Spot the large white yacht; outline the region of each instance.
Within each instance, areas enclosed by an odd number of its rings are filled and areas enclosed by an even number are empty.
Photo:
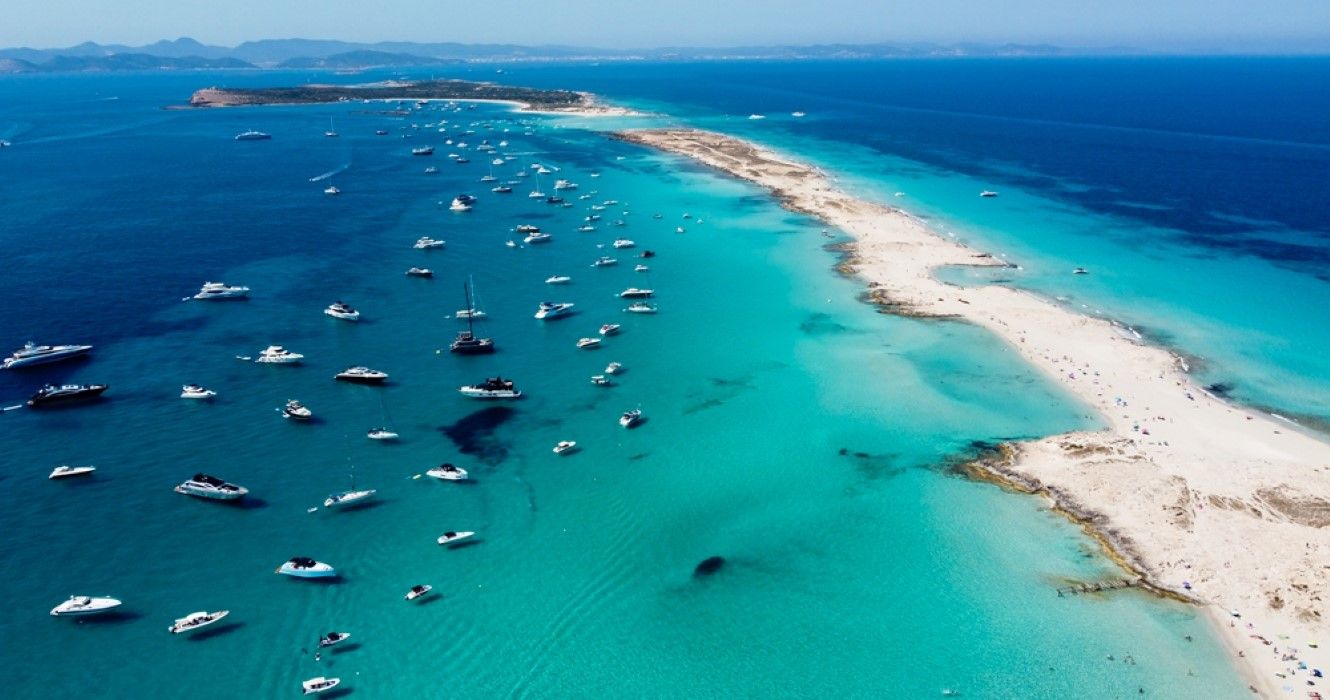
[[[651,298],[654,294],[654,290],[649,289],[635,288],[630,287],[619,293],[620,298]]]
[[[213,500],[234,500],[244,497],[248,492],[248,488],[226,482],[218,478],[203,473],[199,473],[173,489],[178,493]]]
[[[66,360],[86,354],[94,348],[90,345],[37,345],[32,342],[26,342],[24,347],[13,352],[10,357],[0,362],[0,368],[11,369]]]
[[[335,375],[336,380],[355,383],[370,384],[380,384],[386,381],[389,376],[387,373],[362,366],[355,366],[347,369]]]
[[[472,398],[493,399],[514,399],[522,397],[521,391],[516,389],[512,381],[504,380],[500,377],[492,377],[479,384],[459,387],[459,393]]]
[[[629,239],[617,239],[612,244],[613,247],[617,249],[635,248],[635,242]]]
[[[331,565],[306,557],[294,557],[281,565],[275,572],[279,574],[300,578],[328,578],[337,576],[336,569]]]
[[[101,614],[122,605],[122,601],[108,597],[78,596],[71,596],[70,598],[53,608],[49,613],[53,616],[85,616]]]
[[[552,238],[552,235],[544,232],[533,232],[524,237],[524,242],[528,244],[537,244],[549,242]]]
[[[292,399],[288,401],[282,409],[278,409],[284,418],[300,421],[307,421],[313,419],[312,411],[297,400]]]
[[[219,282],[209,282],[204,283],[200,289],[192,298],[198,300],[221,300],[246,298],[250,292],[250,288],[246,286],[234,286]]]
[[[360,312],[342,301],[338,300],[326,308],[324,312],[327,315],[334,318],[350,321],[358,321],[360,318]]]
[[[447,531],[437,538],[438,545],[452,545],[477,534],[473,531]]]
[[[434,479],[460,481],[468,479],[468,472],[465,470],[450,463],[444,463],[439,466],[431,469],[425,473]]]
[[[548,320],[570,315],[574,306],[574,303],[540,302],[539,306],[534,318],[540,320]]]
[[[200,400],[207,400],[215,397],[217,392],[214,390],[208,389],[200,385],[192,384],[182,386],[181,398]]]
[[[372,498],[377,492],[373,489],[364,489],[362,490],[353,490],[332,494],[326,499],[323,504],[325,508],[332,508],[340,506],[344,506],[362,502]]]
[[[248,130],[235,135],[234,140],[239,141],[269,140],[273,137],[267,133],[255,130]]]
[[[303,354],[291,352],[281,346],[273,345],[263,350],[255,361],[257,363],[280,364],[291,364],[298,363],[304,358]]]
[[[577,184],[571,181],[564,179],[560,179],[555,181],[554,188],[556,190],[574,190],[578,188]]]
[[[48,479],[52,480],[90,474],[96,470],[95,466],[88,465],[80,466],[73,466],[64,465],[55,467],[48,477]]]
[[[435,249],[444,247],[446,245],[446,241],[434,239],[428,236],[423,236],[417,240],[413,246],[416,249]]]
[[[335,678],[315,677],[302,682],[302,690],[305,695],[321,693],[332,689],[338,686],[341,682],[339,678]]]
[[[176,634],[192,631],[212,624],[224,618],[230,613],[227,609],[214,612],[199,611],[191,613],[182,618],[176,619],[173,625],[168,628],[169,633]]]

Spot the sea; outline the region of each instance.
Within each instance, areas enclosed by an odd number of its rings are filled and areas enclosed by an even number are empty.
[[[95,344],[90,359],[0,374],[0,407],[19,406],[43,382],[109,383],[103,400],[66,408],[0,412],[0,672],[7,698],[290,697],[318,675],[342,680],[332,695],[372,698],[725,697],[1240,698],[1250,694],[1198,610],[1135,591],[1059,597],[1059,587],[1123,577],[1093,539],[1037,499],[967,479],[958,465],[1001,442],[1100,426],[1097,416],[986,332],[958,322],[885,316],[862,300],[862,283],[836,273],[843,233],[782,209],[763,191],[687,162],[608,138],[609,130],[639,126],[696,126],[747,137],[822,167],[850,192],[918,214],[939,231],[1011,260],[1003,273],[942,270],[954,284],[1013,284],[1121,322],[1185,355],[1213,390],[1317,428],[1330,419],[1330,327],[1319,319],[1330,296],[1330,94],[1330,59],[1123,58],[913,61],[483,64],[344,74],[302,71],[7,76],[1,78],[0,221],[0,341]],[[362,103],[171,111],[199,87],[369,81],[392,77],[452,77],[591,91],[646,115],[592,118],[516,113],[503,105]],[[468,286],[486,317],[473,325],[499,352],[468,358],[448,353]],[[248,487],[238,504],[201,501],[171,490],[198,472]],[[110,595],[125,602],[114,614],[77,620],[47,614],[69,595]],[[516,381],[522,400],[484,403],[455,390],[497,375]],[[310,556],[339,569],[330,583],[274,575],[293,556]],[[184,302],[206,280],[251,287],[246,302]],[[384,387],[347,385],[331,377],[352,364],[389,372]],[[225,620],[185,636],[167,633],[176,617],[225,609]],[[378,492],[359,509],[325,509],[324,497],[354,487]],[[563,208],[526,196],[559,178],[578,183]],[[619,291],[653,288],[658,314],[628,314]],[[306,355],[298,366],[262,366],[251,359],[271,344]],[[539,301],[574,302],[576,314],[547,322],[532,318]],[[471,479],[445,483],[424,474],[445,461],[465,467]],[[313,422],[285,421],[277,410],[291,398],[313,409]],[[607,322],[623,326],[596,350],[575,347]],[[48,481],[59,464],[97,466],[90,477]],[[435,538],[455,529],[477,532],[465,547],[441,548]],[[362,311],[354,324],[321,313],[337,299]],[[554,238],[529,246],[512,229],[537,224]],[[217,390],[213,401],[181,400],[187,382]],[[590,383],[611,362],[624,365],[611,387]],[[516,191],[497,195],[479,178],[491,173]],[[478,197],[471,212],[448,210],[461,192]],[[318,637],[335,630],[352,638],[319,651]],[[647,419],[631,431],[616,422],[634,408]],[[421,235],[448,241],[439,251],[412,248]],[[393,443],[366,439],[375,426],[400,433]],[[273,134],[269,141],[234,141],[249,128]],[[417,583],[434,586],[419,602],[402,598]],[[708,575],[695,568],[711,556],[724,564]],[[432,279],[405,276],[412,265],[433,269]],[[574,454],[553,454],[559,440],[577,441]]]

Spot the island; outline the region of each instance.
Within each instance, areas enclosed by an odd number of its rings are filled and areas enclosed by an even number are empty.
[[[351,85],[311,84],[288,87],[259,87],[249,88],[211,87],[198,90],[191,96],[187,107],[204,108],[273,105],[298,105],[361,101],[403,101],[444,100],[510,103],[525,111],[593,115],[624,114],[628,111],[602,104],[592,94],[584,92],[500,85],[494,83],[457,80],[425,80],[421,81],[388,81]]]

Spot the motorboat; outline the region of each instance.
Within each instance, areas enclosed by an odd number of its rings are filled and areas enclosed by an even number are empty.
[[[342,191],[334,185],[329,185],[324,191],[325,195],[334,196],[339,195]]]
[[[513,188],[510,186],[502,184],[491,188],[491,192],[495,193],[504,194],[509,194],[513,192]]]
[[[622,370],[623,366],[620,362],[612,362],[605,368],[605,373],[609,375],[614,375],[618,373]]]
[[[80,596],[73,596],[51,609],[50,616],[89,616],[105,613],[122,605],[122,601],[108,597]]]
[[[404,273],[408,276],[412,276],[428,278],[433,276],[433,271],[427,268],[411,267]]]
[[[442,534],[437,540],[439,545],[451,545],[471,537],[477,533],[470,531],[461,531],[459,532],[449,531]]]
[[[562,455],[570,453],[576,450],[578,444],[574,441],[559,441],[552,450],[556,455]]]
[[[791,117],[800,118],[806,116],[806,113],[802,111],[796,111],[791,113]]]
[[[609,336],[617,334],[621,328],[620,324],[603,324],[598,331],[601,336]]]
[[[589,223],[575,229],[579,232],[594,232],[597,228],[593,225]]]
[[[349,638],[352,634],[344,632],[330,632],[320,638],[318,644],[319,648],[325,648],[333,646]]]
[[[381,384],[387,380],[389,376],[387,373],[362,366],[355,366],[347,369],[335,375],[335,380],[354,383],[371,384]]]
[[[27,402],[28,407],[39,407],[57,403],[67,403],[98,398],[109,387],[104,384],[92,384],[90,385],[45,385],[31,396]]]
[[[592,267],[604,267],[617,265],[617,260],[614,258],[606,256],[602,256],[592,263]]]
[[[200,289],[192,298],[196,300],[230,300],[246,298],[250,291],[250,287],[229,285],[221,282],[214,282],[208,281],[203,284]]]
[[[461,481],[468,479],[468,472],[465,470],[450,463],[444,463],[439,466],[431,469],[425,473],[432,478],[443,480]]]
[[[580,349],[594,349],[599,347],[602,342],[601,338],[584,337],[577,340],[576,347]]]
[[[312,411],[296,400],[293,399],[288,401],[281,410],[282,417],[299,421],[309,421],[312,417]]]
[[[178,634],[191,631],[205,627],[219,621],[229,615],[228,609],[214,612],[199,611],[191,613],[181,618],[175,620],[174,624],[169,627],[168,631],[173,634]]]
[[[548,204],[554,204],[561,205],[565,203],[564,198],[559,196],[552,195],[545,198],[545,202]]]
[[[414,156],[430,156],[434,154],[434,146],[421,146],[411,148],[411,154]]]
[[[374,133],[376,135],[380,136],[384,136],[388,135],[388,131],[385,129],[376,129]]]
[[[349,321],[358,321],[360,318],[360,312],[342,301],[338,300],[326,308],[324,312],[327,315],[334,318]]]
[[[1077,267],[1073,269],[1072,274],[1081,275],[1088,274],[1088,271],[1083,267]]]
[[[405,596],[405,600],[410,601],[418,599],[428,594],[432,591],[432,586],[427,584],[420,584],[412,587]]]
[[[226,482],[221,479],[202,473],[198,473],[188,480],[175,487],[174,491],[178,493],[206,499],[227,501],[240,499],[248,493],[248,489],[238,485]]]
[[[617,239],[612,243],[612,247],[619,249],[633,248],[636,245],[634,241],[627,239]]]
[[[524,242],[528,244],[536,244],[549,242],[552,238],[551,234],[540,232],[532,232],[524,238]]]
[[[979,197],[990,198],[999,196],[999,193],[995,191],[985,190],[980,193]]]
[[[760,120],[765,119],[765,115],[753,113],[755,114],[749,114],[748,119],[751,120]]]
[[[625,428],[632,428],[639,424],[643,419],[642,412],[640,409],[633,409],[622,414],[619,420],[619,425]]]
[[[654,314],[658,312],[658,308],[654,305],[643,302],[637,302],[629,305],[625,310],[630,313],[649,314]]]
[[[273,345],[261,351],[255,363],[278,364],[293,364],[298,363],[305,358],[303,354],[296,353],[288,351],[283,346]]]
[[[571,277],[558,275],[549,277],[545,281],[544,283],[553,285],[560,284],[566,284],[571,281]]]
[[[439,167],[431,165],[424,169],[424,174],[435,174],[439,173]]]
[[[479,181],[483,183],[493,182],[497,181],[498,178],[492,175],[486,175],[481,177]]]
[[[302,690],[305,695],[321,693],[332,689],[338,686],[341,682],[339,678],[316,677],[302,682]]]
[[[278,568],[275,573],[300,578],[329,578],[337,576],[336,569],[331,565],[306,557],[293,557]]]
[[[423,236],[417,240],[413,246],[413,248],[422,250],[429,249],[435,249],[444,247],[446,242],[442,240],[437,240],[427,236]]]
[[[272,138],[271,134],[255,130],[248,130],[237,134],[234,138],[235,141],[247,141],[268,140]]]
[[[90,474],[96,470],[96,467],[88,465],[82,466],[74,466],[62,465],[53,469],[48,478],[52,480]]]
[[[560,179],[555,181],[554,188],[556,190],[574,190],[578,188],[578,184],[565,179]]]
[[[454,198],[451,202],[449,208],[451,211],[458,212],[464,212],[471,211],[472,207],[472,203],[464,200],[460,196]]]
[[[493,399],[514,399],[522,397],[521,391],[516,390],[513,381],[504,380],[500,377],[492,377],[479,384],[459,387],[459,393],[472,398]]]
[[[645,272],[649,271],[649,266],[642,264],[637,264],[634,269],[635,272]]]
[[[627,299],[630,298],[651,298],[654,294],[654,290],[637,288],[628,288],[619,293],[619,297]]]
[[[216,396],[217,392],[199,385],[193,384],[187,384],[182,387],[181,398],[189,399],[202,400],[210,399]]]
[[[90,345],[37,345],[29,340],[21,349],[15,351],[7,358],[0,362],[0,369],[15,369],[30,366],[57,362],[85,355],[94,348]]]
[[[325,508],[332,508],[336,507],[356,504],[370,499],[378,492],[373,489],[366,489],[364,490],[350,490],[329,495],[323,503]]]
[[[394,440],[398,438],[399,434],[385,428],[377,428],[367,431],[367,437],[372,440],[377,440],[381,441]]]
[[[675,230],[676,233],[681,234],[685,233],[685,228],[681,226],[677,226]]]
[[[514,249],[518,247],[515,241],[511,240],[507,240],[505,243],[505,246],[511,249]]]
[[[534,317],[539,320],[549,320],[571,315],[574,305],[573,303],[551,302],[540,302],[538,309]]]
[[[601,375],[594,375],[589,379],[593,385],[604,387],[608,387],[613,386],[613,381],[603,374]]]

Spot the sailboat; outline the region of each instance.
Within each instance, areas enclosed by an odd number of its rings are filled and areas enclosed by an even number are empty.
[[[469,285],[466,290],[467,292],[467,307],[459,310],[455,313],[455,317],[461,319],[482,319],[487,316],[486,312],[479,308],[479,300],[474,290],[474,282],[473,278],[469,278]],[[474,296],[475,304],[471,303]]]
[[[540,181],[539,172],[536,175],[536,182],[535,189],[527,195],[528,197],[534,199],[543,199],[546,195],[540,189]]]
[[[450,352],[464,355],[487,354],[495,351],[495,346],[493,340],[489,338],[479,338],[474,335],[473,329],[474,319],[478,317],[484,317],[484,312],[476,309],[472,303],[472,295],[473,279],[468,284],[464,284],[464,293],[466,300],[467,308],[457,313],[457,317],[467,319],[468,329],[460,332],[450,346]]]
[[[376,494],[376,490],[372,489],[358,490],[355,487],[354,474],[354,466],[352,466],[350,474],[351,478],[351,487],[349,490],[332,494],[325,500],[323,504],[325,508],[331,508],[350,505],[363,502],[371,498]]]
[[[370,440],[385,441],[396,440],[399,436],[398,432],[393,431],[387,427],[390,423],[387,415],[386,406],[382,396],[380,396],[381,410],[383,417],[382,427],[373,428],[368,431],[367,436]]]
[[[330,118],[330,125],[328,130],[324,132],[324,137],[334,138],[338,137],[338,133],[335,131],[332,118]]]
[[[479,180],[482,182],[494,182],[498,179],[494,174],[494,165],[502,165],[503,161],[500,159],[496,159],[489,165],[489,174],[484,176]]]

